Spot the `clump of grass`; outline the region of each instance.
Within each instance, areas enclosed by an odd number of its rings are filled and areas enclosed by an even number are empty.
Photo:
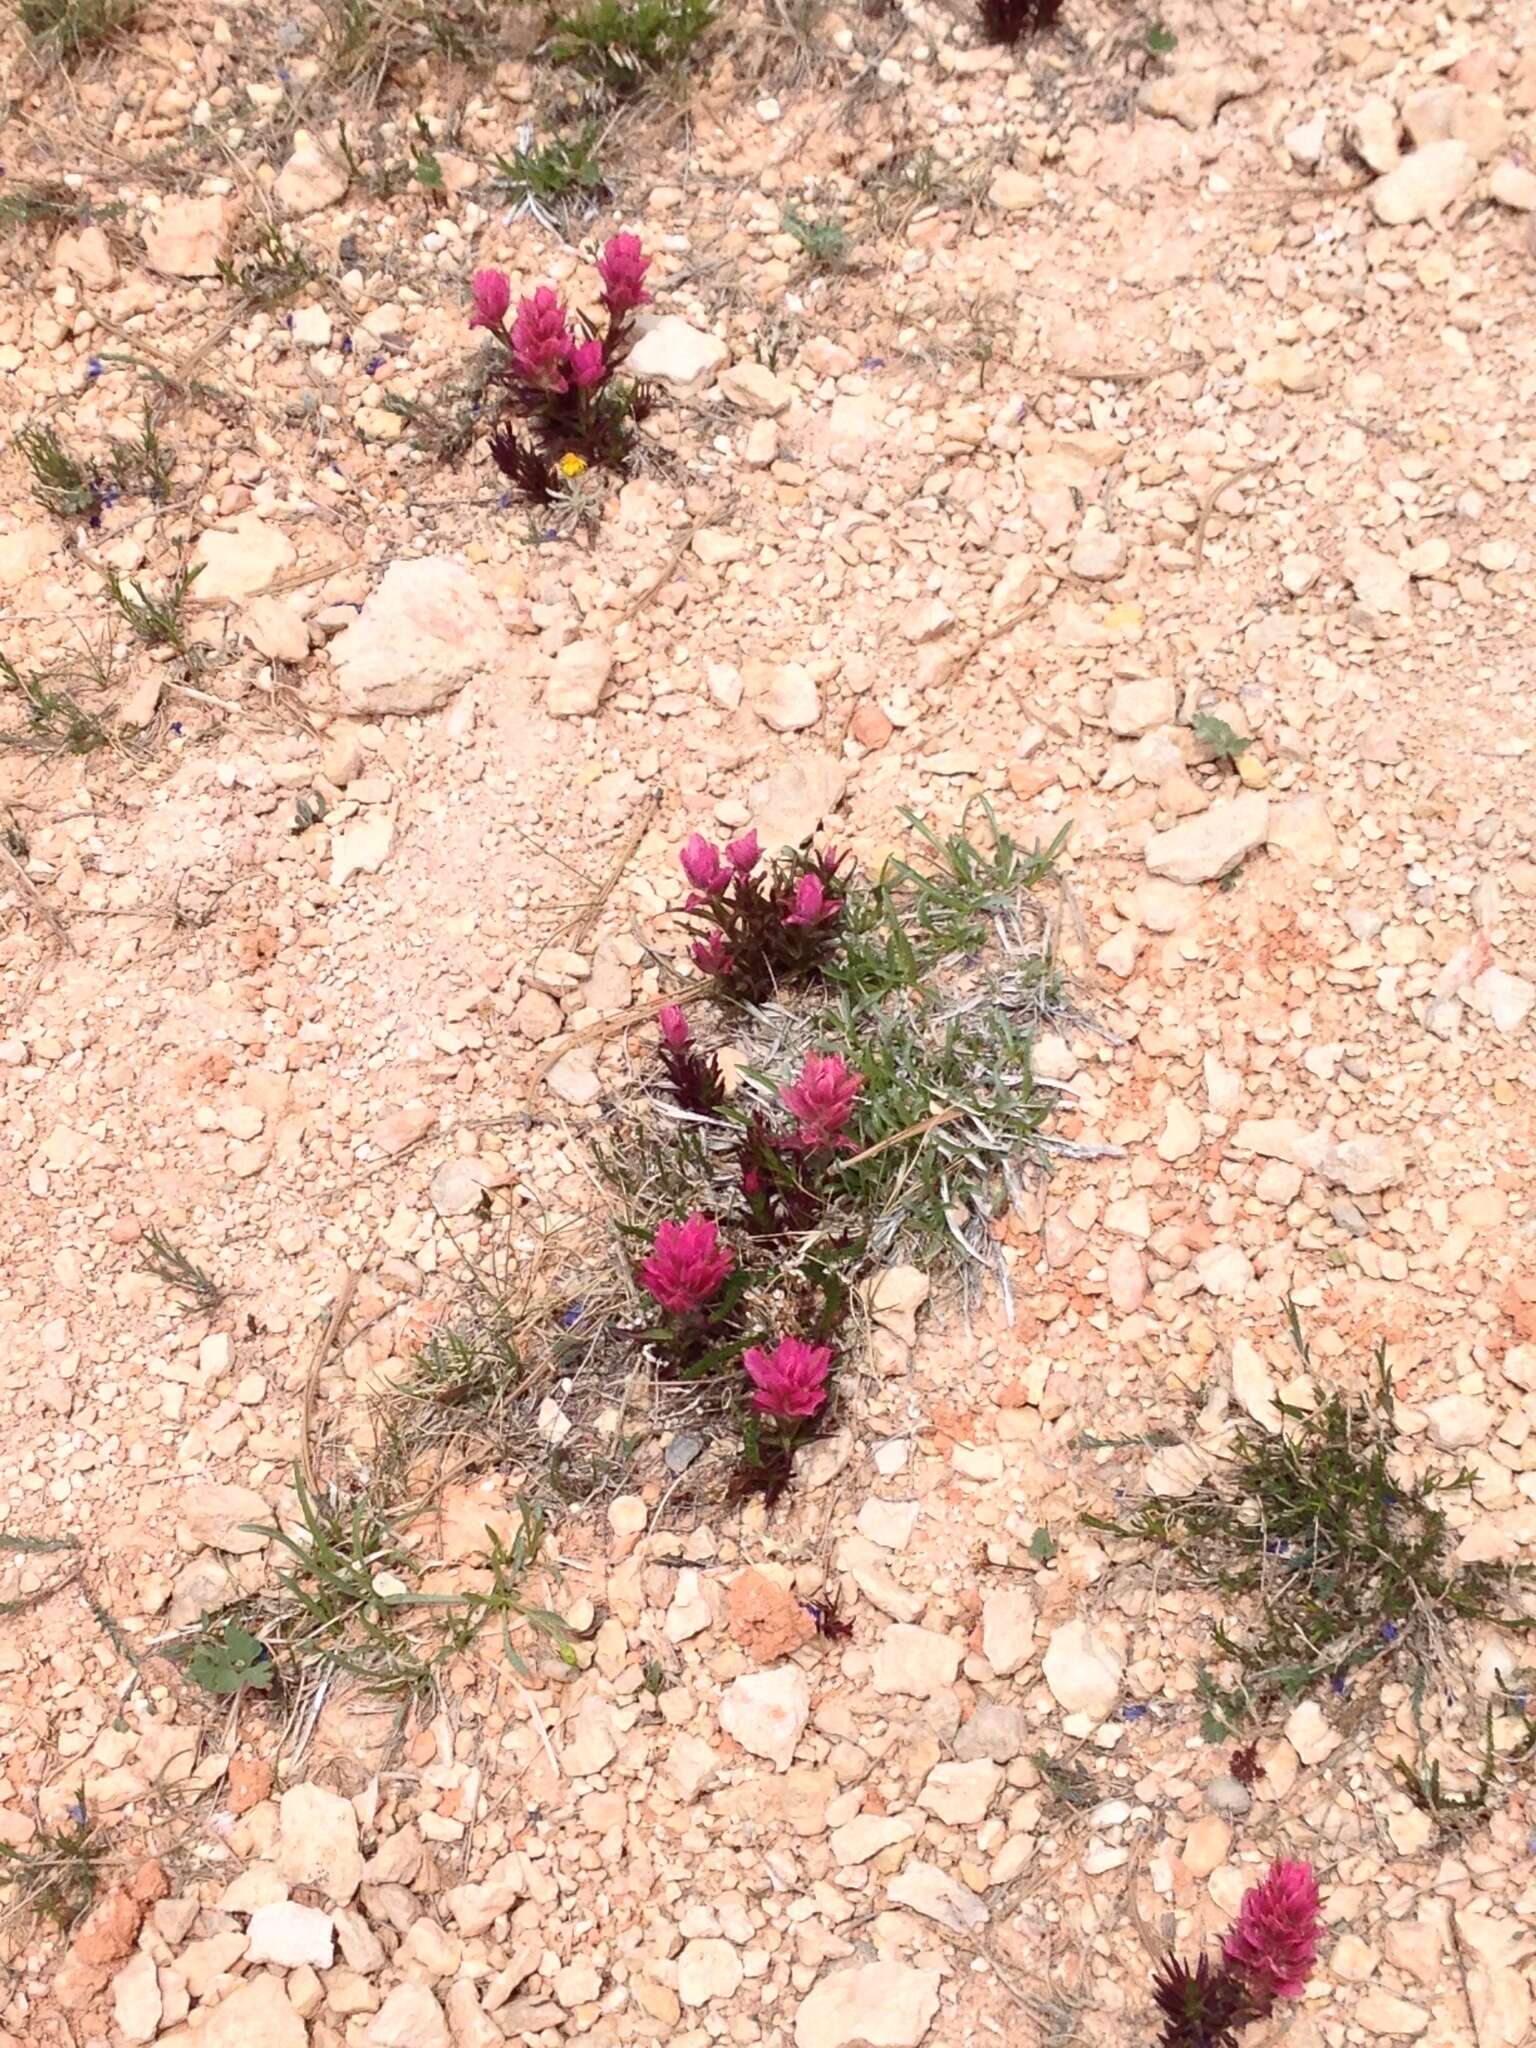
[[[188,637],[186,618],[186,598],[203,565],[182,564],[158,594],[146,591],[142,584],[128,583],[114,568],[106,570],[110,596],[138,638],[147,646],[169,648],[195,666],[197,651]]]
[[[51,180],[30,184],[20,184],[0,196],[0,231],[20,230],[39,225],[52,229],[79,219],[86,206],[83,196],[65,183]]]
[[[92,50],[101,46],[132,21],[138,11],[138,0],[19,0],[18,15],[38,52],[71,65]]]
[[[527,1668],[511,1634],[519,1624],[550,1642],[563,1661],[571,1661],[570,1632],[560,1615],[526,1600],[524,1580],[540,1559],[548,1529],[543,1511],[530,1501],[519,1500],[520,1521],[510,1545],[488,1530],[484,1587],[446,1594],[420,1590],[429,1563],[402,1533],[414,1510],[385,1500],[386,1486],[312,1490],[296,1472],[297,1525],[259,1529],[288,1555],[272,1586],[217,1621],[206,1617],[201,1628],[174,1644],[172,1653],[187,1662],[201,1652],[225,1678],[270,1665],[277,1685],[303,1689],[332,1671],[347,1674],[375,1694],[408,1701],[432,1692],[444,1661],[466,1649],[489,1623],[499,1626],[508,1659],[525,1676]],[[240,1629],[235,1648],[254,1641],[263,1658],[224,1656],[230,1621]]]
[[[30,1913],[67,1931],[85,1915],[96,1897],[106,1844],[98,1824],[89,1820],[82,1786],[65,1822],[52,1827],[41,1826],[25,1848],[0,1842],[0,1887],[9,1890],[11,1911]]]
[[[987,43],[1014,45],[1032,36],[1044,33],[1057,25],[1062,11],[1063,0],[979,0],[979,14],[982,31]]]
[[[227,1297],[227,1289],[198,1264],[161,1229],[153,1228],[145,1234],[145,1269],[169,1286],[187,1292],[200,1308],[210,1312],[220,1306]]]
[[[588,121],[577,133],[567,137],[553,136],[536,148],[526,146],[493,159],[492,186],[522,209],[532,210],[547,219],[551,209],[567,210],[584,202],[595,202],[608,190],[599,159],[597,124]]]
[[[123,492],[141,492],[157,504],[169,500],[176,456],[161,438],[153,411],[146,401],[138,430],[130,439],[113,442],[110,459],[111,472],[118,489]]]
[[[1165,1552],[1196,1585],[1213,1589],[1243,1612],[1213,1624],[1213,1644],[1240,1672],[1238,1684],[1224,1688],[1202,1673],[1206,1739],[1226,1741],[1244,1724],[1324,1683],[1341,1693],[1356,1676],[1406,1667],[1420,1679],[1442,1661],[1446,1632],[1458,1623],[1485,1621],[1527,1632],[1536,1624],[1511,1609],[1511,1583],[1533,1577],[1532,1567],[1456,1564],[1443,1499],[1473,1486],[1470,1472],[1406,1479],[1398,1471],[1394,1392],[1383,1346],[1376,1354],[1374,1383],[1361,1395],[1332,1390],[1310,1411],[1277,1401],[1284,1427],[1276,1434],[1244,1425],[1235,1432],[1222,1474],[1185,1498],[1151,1499],[1118,1520],[1086,1516],[1088,1526]],[[1290,1308],[1291,1334],[1304,1364],[1309,1358],[1294,1306]]]
[[[270,308],[283,303],[320,275],[317,269],[301,249],[289,245],[278,226],[267,224],[262,228],[252,249],[234,258],[219,260],[217,268],[222,282],[237,290],[248,305]]]
[[[677,70],[704,37],[716,17],[717,0],[589,0],[555,19],[546,49],[553,61],[571,66],[616,97],[635,93],[650,77]]]
[[[35,424],[20,429],[16,442],[32,475],[32,495],[49,512],[63,518],[92,518],[99,512],[102,500],[100,485],[92,469],[73,453],[49,425]]]
[[[796,242],[816,272],[836,272],[847,268],[850,258],[850,239],[844,224],[832,218],[814,218],[805,216],[792,206],[787,206],[781,217],[781,226]]]
[[[112,742],[112,733],[108,726],[54,678],[35,672],[23,675],[8,658],[0,655],[0,683],[21,697],[27,715],[22,729],[6,733],[3,739],[15,746],[87,756]]]

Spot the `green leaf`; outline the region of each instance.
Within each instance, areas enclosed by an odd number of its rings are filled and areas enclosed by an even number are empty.
[[[1159,20],[1146,23],[1144,34],[1144,45],[1149,53],[1156,56],[1166,56],[1177,46],[1178,36]]]
[[[1197,713],[1192,720],[1192,729],[1197,740],[1210,748],[1218,759],[1235,760],[1253,745],[1252,738],[1240,735],[1221,718],[1212,714]]]
[[[1058,1553],[1059,1547],[1046,1527],[1040,1525],[1034,1532],[1029,1545],[1029,1553],[1032,1559],[1040,1563],[1050,1562]]]
[[[205,1691],[221,1696],[233,1694],[247,1689],[266,1690],[274,1683],[275,1667],[262,1642],[237,1623],[227,1622],[221,1637],[200,1644],[188,1659],[186,1665],[187,1675]]]
[[[1202,1739],[1209,1744],[1220,1744],[1232,1739],[1233,1732],[1223,1718],[1212,1709],[1208,1709],[1202,1717],[1200,1729]]]

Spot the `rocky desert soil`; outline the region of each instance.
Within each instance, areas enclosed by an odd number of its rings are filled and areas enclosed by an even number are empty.
[[[1517,2048],[1531,2036],[1532,1810],[1521,1769],[1461,1819],[1424,1811],[1400,1778],[1425,1704],[1407,1677],[1309,1696],[1262,1726],[1251,1791],[1201,1729],[1210,1598],[1081,1519],[1188,1478],[1236,1419],[1277,1427],[1276,1400],[1365,1385],[1385,1343],[1408,1463],[1473,1476],[1446,1504],[1459,1559],[1536,1563],[1534,816],[1536,22],[1516,0],[1171,0],[1162,15],[1081,0],[1038,42],[990,49],[963,7],[730,8],[676,82],[601,120],[607,190],[548,219],[497,192],[493,160],[569,111],[572,83],[525,41],[482,67],[402,28],[388,68],[337,75],[333,15],[201,0],[153,6],[68,68],[6,29],[5,191],[51,195],[0,242],[0,587],[4,587],[0,1026],[3,1127],[0,1841],[20,1858],[82,1829],[99,1857],[89,1914],[57,1933],[12,1889],[0,1999],[6,2048],[488,2048],[525,2044],[1128,2044],[1155,2039],[1148,1951],[1209,1945],[1272,1857],[1313,1863],[1328,1939],[1286,2041]],[[842,1418],[772,1509],[681,1485],[664,1420],[627,1481],[563,1504],[538,1459],[443,1479],[409,1543],[451,1587],[531,1489],[553,1512],[535,1591],[581,1630],[568,1667],[525,1630],[517,1668],[490,1630],[406,1713],[335,1671],[295,1700],[209,1697],[161,1653],[179,1629],[276,1581],[301,1479],[377,1470],[379,1401],[461,1299],[466,1264],[539,1274],[602,1201],[590,1153],[687,962],[676,849],[689,832],[830,833],[873,868],[917,819],[950,831],[983,796],[1024,844],[1070,827],[1052,914],[1083,1025],[1036,1048],[1081,1144],[998,1230],[1014,1301],[906,1284]],[[642,362],[661,400],[595,528],[560,536],[509,503],[481,445],[439,460],[474,353],[467,281],[485,263],[591,302],[597,241],[622,227],[655,252]],[[129,475],[91,518],[40,506],[17,434],[40,425],[99,465],[148,408],[174,467],[159,498]],[[1484,1707],[1530,1656],[1491,1623],[1461,1641],[1462,1787],[1477,1777]],[[184,647],[146,645],[113,602],[109,575],[157,592],[192,565]],[[785,212],[844,225],[845,261],[816,269]],[[227,1290],[204,1303],[154,1270],[153,1236]],[[1203,711],[1254,742],[1225,765],[1191,731]],[[278,245],[302,259],[266,302],[254,272]],[[804,1605],[835,1591],[849,1635],[816,1635]],[[1289,1297],[1313,1346],[1304,1371],[1286,1334]]]

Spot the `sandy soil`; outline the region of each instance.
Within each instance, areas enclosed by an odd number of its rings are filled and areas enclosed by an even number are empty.
[[[1448,1510],[1464,1557],[1536,1560],[1536,1285],[1531,1276],[1536,884],[1529,796],[1536,39],[1515,3],[1168,6],[1176,49],[1152,60],[1136,13],[1068,0],[1068,32],[1009,55],[936,6],[744,24],[699,63],[685,105],[647,104],[612,139],[612,196],[561,239],[496,197],[487,165],[556,89],[543,65],[409,62],[376,100],[328,85],[316,13],[157,9],[73,73],[38,72],[10,32],[6,186],[69,175],[97,212],[6,232],[0,352],[8,410],[100,460],[154,402],[176,466],[166,503],[126,488],[93,524],[41,510],[15,447],[0,456],[4,652],[113,728],[108,746],[12,745],[0,757],[0,1082],[5,1150],[0,1528],[80,1547],[8,1557],[0,1651],[1,1841],[23,1849],[79,1799],[110,1845],[104,1903],[70,1943],[10,1925],[0,2040],[226,2048],[485,2048],[494,2043],[1128,2043],[1152,2039],[1147,1947],[1199,1948],[1274,1854],[1314,1862],[1330,1938],[1289,2043],[1391,2038],[1515,2048],[1531,2034],[1529,1793],[1519,1781],[1455,1833],[1414,1806],[1391,1766],[1415,1741],[1411,1687],[1310,1701],[1264,1731],[1251,1806],[1236,1812],[1194,1695],[1207,1605],[1079,1523],[1148,1483],[1148,1437],[1201,1447],[1299,1381],[1283,1301],[1299,1305],[1319,1384],[1363,1385],[1385,1340],[1409,1457],[1474,1473]],[[665,1471],[559,1525],[560,1604],[594,1623],[573,1671],[527,1647],[527,1677],[483,1644],[402,1732],[338,1681],[301,1729],[258,1701],[231,1717],[149,1651],[213,1600],[266,1582],[282,1560],[244,1525],[293,1511],[296,1460],[370,1458],[369,1392],[401,1378],[475,1256],[524,1264],[596,1199],[588,1149],[684,951],[675,849],[691,829],[834,827],[871,864],[902,834],[901,808],[948,829],[980,794],[1025,842],[1069,826],[1064,963],[1102,1026],[1044,1049],[1074,1098],[1062,1129],[1115,1155],[1064,1166],[1005,1233],[1017,1318],[936,1287],[917,1334],[864,1379],[849,1432],[773,1513],[667,1496]],[[386,397],[434,406],[472,357],[467,277],[487,261],[591,300],[593,238],[626,225],[655,251],[663,394],[642,464],[588,538],[541,540],[479,451],[443,467]],[[200,561],[189,610],[199,661],[142,646],[110,603],[105,572],[161,579]],[[363,167],[403,162],[429,122],[443,186],[380,192],[293,141],[342,117]],[[277,222],[315,274],[269,310],[217,275]],[[750,1605],[837,1579],[851,1638],[776,1639]],[[509,1469],[451,1490],[431,1542],[452,1563],[529,1476]],[[785,205],[847,224],[848,267],[816,276],[780,223]],[[156,1230],[229,1289],[206,1313],[145,1269]],[[1473,1766],[1484,1690],[1521,1655],[1491,1628],[1465,1645]],[[1239,778],[1194,744],[1198,710],[1254,737]]]

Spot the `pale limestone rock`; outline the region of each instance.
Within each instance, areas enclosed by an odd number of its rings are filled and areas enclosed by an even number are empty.
[[[578,639],[561,648],[556,654],[546,688],[546,709],[555,717],[591,716],[600,708],[611,676],[613,661],[611,650],[603,643],[594,639]]]
[[[734,1680],[721,1701],[719,1715],[721,1728],[752,1754],[766,1759],[780,1771],[787,1770],[810,1713],[810,1688],[806,1676],[796,1665],[784,1664],[767,1670],[745,1674]]]
[[[270,1525],[271,1513],[261,1495],[250,1488],[210,1481],[196,1483],[185,1490],[176,1501],[177,1520],[189,1530],[196,1544],[238,1555],[256,1552],[268,1540],[245,1525]]]
[[[330,650],[338,691],[346,710],[362,717],[423,714],[444,705],[473,678],[486,674],[501,683],[513,658],[513,646],[495,608],[465,564],[452,556],[393,561],[355,620],[334,639]]]
[[[739,410],[763,418],[776,418],[789,408],[794,398],[794,387],[766,366],[754,361],[744,361],[731,365],[719,374],[719,388],[726,399]]]
[[[650,322],[634,344],[625,364],[626,371],[640,381],[657,381],[684,390],[699,386],[725,364],[730,353],[726,344],[715,335],[696,329],[677,315],[665,314]]]
[[[299,129],[294,133],[292,153],[274,183],[274,195],[287,215],[298,217],[310,215],[338,202],[345,197],[350,180],[347,164],[339,152],[326,146],[308,130]]]
[[[1027,1588],[1007,1586],[989,1593],[984,1600],[982,1610],[982,1652],[995,1673],[1001,1677],[1012,1675],[1028,1662],[1034,1646],[1038,1613],[1034,1596]]]
[[[919,1699],[928,1699],[953,1684],[963,1650],[959,1641],[945,1634],[909,1624],[897,1624],[887,1629],[873,1656],[871,1683],[878,1694],[904,1694]]]
[[[277,1870],[288,1884],[314,1887],[332,1905],[347,1905],[362,1881],[363,1861],[359,1845],[357,1815],[350,1801],[318,1786],[305,1784],[289,1788],[282,1796],[279,1807],[279,1831],[276,1856]]]
[[[183,278],[217,278],[221,261],[229,259],[236,208],[230,200],[219,197],[169,199],[159,213],[145,221],[143,235],[149,267],[164,276]]]
[[[199,573],[190,587],[190,600],[196,604],[244,601],[260,594],[297,559],[294,547],[287,537],[251,510],[238,515],[227,529],[208,529],[200,535],[192,554]]]
[[[1124,1668],[1124,1652],[1107,1632],[1079,1619],[1057,1626],[1051,1637],[1042,1663],[1045,1680],[1055,1700],[1068,1714],[1083,1714],[1097,1723],[1105,1720],[1119,1700]]]
[[[802,2001],[795,2019],[794,2048],[920,2048],[939,2009],[940,1971],[922,1970],[894,1961],[879,1961],[826,1972]]]
[[[1478,159],[1466,142],[1449,138],[1420,147],[1368,189],[1367,199],[1379,222],[1391,226],[1438,218],[1469,190],[1477,175]]]
[[[743,1980],[743,1965],[737,1950],[729,1941],[716,1937],[703,1937],[688,1941],[677,1960],[677,1991],[684,2006],[695,2008],[734,1997]]]
[[[1235,797],[1213,804],[1210,809],[1148,839],[1145,851],[1146,866],[1154,874],[1183,884],[1216,880],[1231,872],[1252,852],[1266,842],[1269,824],[1269,801],[1264,795],[1245,790]]]

